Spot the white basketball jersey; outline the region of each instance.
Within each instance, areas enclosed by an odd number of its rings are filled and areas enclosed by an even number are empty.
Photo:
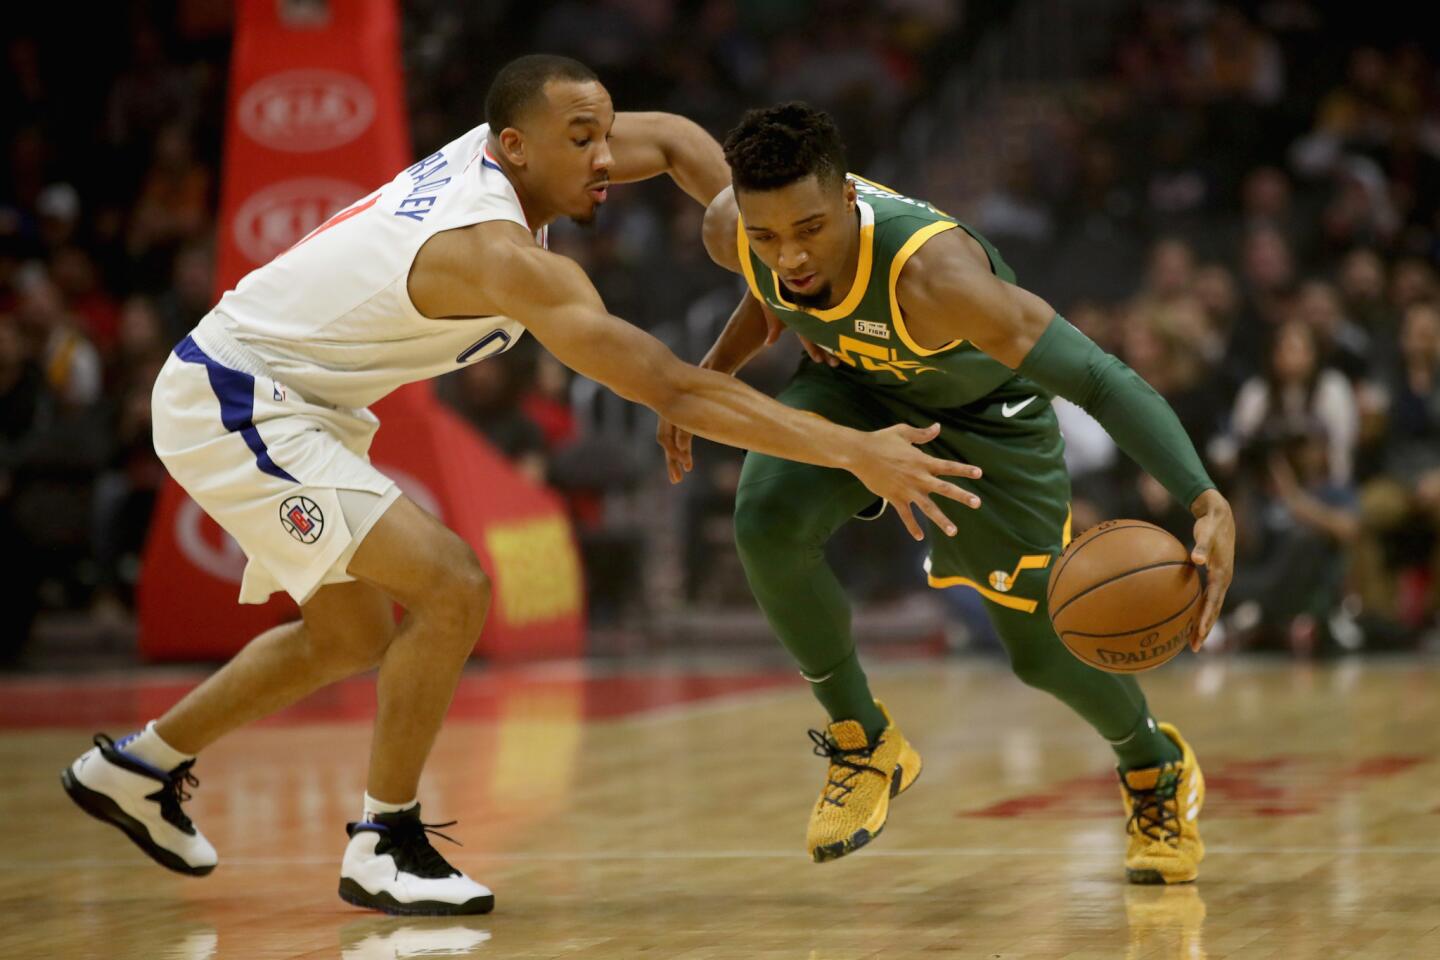
[[[392,181],[329,219],[288,250],[244,277],[197,327],[194,340],[224,364],[229,341],[252,354],[277,379],[311,399],[343,407],[365,407],[404,384],[431,378],[508,350],[524,333],[518,321],[502,316],[443,320],[424,317],[411,302],[406,284],[416,253],[430,237],[443,231],[494,220],[510,220],[528,227],[516,193],[495,159],[486,153],[488,125],[481,125],[398,174]],[[548,228],[535,233],[537,244],[546,245]]]

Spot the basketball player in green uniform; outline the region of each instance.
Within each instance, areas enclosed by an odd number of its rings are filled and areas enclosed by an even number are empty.
[[[724,144],[733,182],[707,208],[704,243],[715,262],[744,276],[750,290],[701,366],[732,374],[779,333],[778,322],[798,333],[816,362],[805,362],[779,398],[788,405],[863,430],[897,421],[943,426],[932,452],[979,467],[981,478],[956,482],[981,498],[978,511],[941,501],[947,535],[929,538],[928,580],[936,588],[964,586],[979,591],[1020,679],[1063,700],[1112,744],[1117,755],[1129,836],[1125,864],[1132,883],[1173,883],[1194,880],[1203,851],[1197,820],[1205,784],[1194,754],[1172,725],[1155,723],[1136,679],[1097,671],[1065,650],[1049,622],[1044,596],[1050,565],[1070,538],[1069,485],[1051,396],[1064,396],[1084,408],[1197,518],[1192,561],[1208,567],[1207,587],[1192,644],[1197,650],[1216,618],[1233,570],[1234,519],[1168,404],[1127,366],[1101,350],[1038,297],[1022,289],[996,249],[973,230],[926,203],[846,173],[843,145],[830,117],[802,103],[750,111]],[[854,651],[846,596],[823,556],[822,545],[848,519],[885,508],[859,482],[843,472],[750,453],[742,470],[735,515],[736,541],[751,587],[770,622],[832,719],[826,731],[810,734],[828,763],[826,782],[809,822],[807,844],[815,861],[836,859],[864,845],[884,828],[890,799],[910,786],[920,771],[921,759],[871,693]],[[691,467],[689,435],[663,421],[659,432],[673,482]],[[924,536],[907,506],[896,511],[913,537]]]

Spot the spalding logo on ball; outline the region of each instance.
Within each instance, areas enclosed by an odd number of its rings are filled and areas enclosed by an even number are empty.
[[[1140,672],[1161,665],[1189,645],[1198,627],[1204,585],[1185,547],[1168,532],[1152,524],[1136,520],[1114,520],[1098,524],[1071,542],[1053,567],[1046,593],[1051,622],[1063,643],[1079,659],[1102,670],[1118,673]]]

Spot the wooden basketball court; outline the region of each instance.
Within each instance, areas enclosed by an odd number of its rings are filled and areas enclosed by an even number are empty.
[[[1123,824],[1109,750],[1063,708],[987,661],[902,662],[873,669],[875,687],[927,761],[922,780],[896,804],[884,836],[847,860],[815,866],[803,854],[804,825],[824,772],[804,734],[822,715],[792,670],[550,666],[468,674],[436,751],[421,798],[428,822],[455,819],[462,848],[436,841],[448,858],[497,892],[496,913],[471,919],[400,919],[356,911],[335,896],[345,819],[354,819],[362,792],[372,687],[368,679],[343,685],[207,751],[195,768],[202,783],[188,809],[220,851],[221,865],[208,879],[179,878],[150,863],[114,830],[87,818],[65,799],[57,775],[97,730],[124,733],[174,701],[194,678],[166,673],[0,680],[0,800],[10,816],[0,863],[0,957],[112,960],[459,957],[857,960],[872,957],[1273,960],[1440,957],[1440,669],[1425,661],[1357,661],[1317,667],[1188,657],[1147,679],[1157,716],[1176,722],[1196,747],[1210,788],[1202,823],[1209,850],[1198,885],[1170,888],[1127,887],[1121,866]]]

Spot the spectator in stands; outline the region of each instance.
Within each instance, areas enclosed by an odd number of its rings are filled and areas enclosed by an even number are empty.
[[[470,364],[447,378],[441,394],[460,415],[489,440],[491,444],[535,483],[543,483],[548,472],[544,432],[521,409],[521,398],[524,387],[523,372],[513,356],[497,362]]]
[[[1241,323],[1235,328],[1230,344],[1233,359],[1249,373],[1262,370],[1266,345],[1279,325],[1287,316],[1294,290],[1296,268],[1292,249],[1281,233],[1271,225],[1254,228],[1245,238],[1242,256],[1242,278],[1245,304]]]
[[[1264,645],[1280,643],[1301,657],[1317,653],[1331,638],[1346,646],[1354,641],[1354,632],[1334,615],[1342,600],[1349,547],[1359,536],[1360,523],[1353,485],[1334,479],[1330,438],[1320,420],[1302,415],[1273,422],[1252,438],[1244,453],[1246,470],[1254,473],[1254,483],[1238,509],[1247,516],[1248,541],[1237,556],[1237,586],[1227,598],[1227,607],[1235,612],[1230,621],[1247,633],[1240,643]]]
[[[1195,284],[1195,255],[1189,244],[1177,238],[1168,237],[1157,241],[1151,249],[1148,267],[1139,299],[1155,306],[1169,304],[1190,296]]]
[[[1346,314],[1371,336],[1373,344],[1379,349],[1393,340],[1397,327],[1387,298],[1388,274],[1386,264],[1376,251],[1369,247],[1356,247],[1345,254],[1340,264],[1339,285]]]
[[[1238,7],[1227,3],[1218,9],[1208,27],[1196,40],[1192,53],[1195,72],[1201,97],[1212,100],[1229,100],[1272,105],[1284,95],[1284,64],[1276,44],[1266,33],[1254,27]]]
[[[210,222],[212,204],[210,171],[193,157],[193,147],[188,129],[179,123],[169,123],[157,135],[153,160],[143,182],[139,198],[131,216],[127,238],[127,253],[145,272],[142,282],[157,287],[168,273],[169,259],[183,242],[203,239]]]
[[[1334,368],[1322,367],[1314,333],[1301,319],[1285,321],[1276,331],[1263,374],[1252,377],[1242,385],[1234,405],[1228,434],[1210,445],[1211,458],[1224,472],[1233,474],[1250,448],[1273,449],[1273,434],[1280,429],[1294,436],[1300,429],[1294,425],[1315,422],[1326,443],[1327,482],[1339,488],[1351,483],[1359,420],[1354,391],[1345,376]]]
[[[208,242],[194,241],[181,246],[174,259],[168,286],[156,299],[155,304],[161,319],[161,337],[167,347],[172,346],[184,337],[209,310],[215,301],[213,252]]]
[[[1358,556],[1358,583],[1367,611],[1398,619],[1408,627],[1419,627],[1440,608],[1440,306],[1431,300],[1414,303],[1404,312],[1398,360],[1379,372],[1377,385],[1386,402],[1382,473],[1367,482],[1361,492],[1364,534]]]
[[[80,224],[80,200],[78,192],[70,183],[52,183],[41,191],[36,200],[36,209],[39,239],[44,250],[55,251],[75,241]]]
[[[17,474],[23,475],[31,443],[44,426],[48,397],[44,378],[14,316],[0,313],[0,541],[13,556],[24,559],[30,555],[32,546],[19,523],[17,494]],[[11,664],[23,654],[38,605],[38,564],[31,562],[9,563],[7,575],[0,579],[0,604],[10,622],[0,646],[0,666]]]
[[[49,273],[62,298],[66,312],[79,319],[83,333],[103,355],[108,355],[114,347],[118,333],[119,308],[112,296],[100,285],[98,273],[93,260],[86,251],[75,245],[64,245],[54,250],[50,256]]]
[[[532,377],[527,377],[528,383],[521,401],[521,408],[525,415],[541,429],[546,449],[553,452],[575,440],[578,433],[578,425],[569,398],[569,389],[573,373],[545,350],[539,349],[536,353]]]
[[[20,329],[29,342],[28,349],[38,361],[49,388],[60,402],[73,409],[84,409],[99,400],[103,383],[103,366],[99,352],[85,336],[79,319],[67,311],[59,290],[39,263],[31,262],[17,277]]]
[[[95,416],[105,422],[106,457],[93,485],[91,555],[95,565],[95,591],[90,607],[104,625],[118,628],[127,619],[150,518],[168,474],[153,448],[150,395],[167,352],[159,342],[159,324],[152,309],[133,298],[127,305],[121,330],[120,355],[126,358],[120,370],[117,388]]]
[[[165,125],[189,121],[195,114],[194,85],[188,82],[185,71],[167,58],[160,34],[154,27],[142,24],[134,30],[131,40],[131,61],[110,86],[108,117],[108,131],[111,142],[123,151],[139,150],[151,143]]]
[[[1241,214],[1237,226],[1239,239],[1259,228],[1272,228],[1278,231],[1299,255],[1314,253],[1313,247],[1308,238],[1313,229],[1306,224],[1294,201],[1292,185],[1286,173],[1277,167],[1268,165],[1254,168],[1243,177],[1241,188]]]
[[[1338,292],[1332,284],[1323,280],[1313,279],[1302,284],[1294,307],[1294,316],[1310,328],[1315,338],[1321,366],[1337,369],[1354,383],[1358,382],[1369,372],[1371,353],[1370,337],[1365,331],[1347,318]]]

